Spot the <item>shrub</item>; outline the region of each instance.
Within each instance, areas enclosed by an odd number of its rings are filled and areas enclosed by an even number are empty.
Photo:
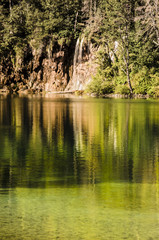
[[[126,95],[130,94],[130,90],[128,86],[124,85],[119,85],[115,87],[115,93],[118,94],[122,94]]]
[[[114,86],[110,81],[106,81],[105,79],[105,82],[99,74],[97,74],[87,86],[86,91],[86,92],[91,93],[93,93],[99,96],[100,95],[112,93],[114,92]]]
[[[101,87],[102,94],[107,94],[115,92],[114,91],[114,85],[112,83],[108,82],[104,81],[106,82],[102,82]]]
[[[139,94],[146,94],[149,90],[151,86],[152,82],[151,84],[151,79],[149,74],[149,70],[145,67],[143,67],[140,71],[133,76],[133,83],[134,89],[134,93]]]
[[[159,84],[159,73],[157,72],[155,72],[154,68],[149,69],[145,67],[143,67],[140,71],[132,76],[133,81],[134,91],[137,94],[145,94],[147,93],[151,95],[157,94],[158,90],[157,91]]]
[[[124,86],[125,83],[127,83],[127,79],[126,75],[122,74],[121,75],[115,76],[114,79],[114,83],[116,86],[118,85],[122,86],[120,85]]]
[[[150,88],[148,92],[149,95],[156,98],[159,97],[159,86],[154,86]]]

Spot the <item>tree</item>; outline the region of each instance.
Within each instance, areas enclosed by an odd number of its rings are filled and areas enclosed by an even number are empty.
[[[124,63],[125,72],[127,77],[127,81],[130,89],[131,94],[133,91],[130,78],[130,57],[131,45],[132,35],[134,27],[134,0],[129,1],[125,0],[120,0],[122,1],[116,0],[111,1],[109,0],[103,0],[101,7],[102,7],[103,17],[103,25],[102,27],[106,33],[105,36],[106,42],[107,40],[107,45],[108,45],[113,42],[117,42],[118,44],[118,48],[121,48],[121,52]]]
[[[147,37],[152,39],[152,37],[154,42],[158,47],[159,45],[159,1],[157,0],[143,0],[141,6],[137,8],[137,15],[136,20],[137,22],[138,20],[142,27],[142,33],[143,35],[147,35]]]

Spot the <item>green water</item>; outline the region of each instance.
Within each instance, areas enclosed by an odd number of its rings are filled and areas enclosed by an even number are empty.
[[[0,240],[49,240],[53,239],[72,240],[106,240],[141,239],[146,240],[159,239],[159,101],[147,100],[124,100],[79,98],[68,96],[49,96],[44,97],[38,96],[23,97],[11,96],[0,96]]]

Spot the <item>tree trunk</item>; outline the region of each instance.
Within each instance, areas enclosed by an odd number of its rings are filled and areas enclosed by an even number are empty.
[[[9,8],[11,14],[12,6],[12,0],[9,0]]]
[[[126,31],[125,36],[126,44],[124,41],[122,35],[121,37],[122,45],[124,53],[124,54],[123,56],[126,68],[127,81],[129,86],[130,92],[133,93],[133,89],[132,89],[130,77],[129,66],[129,38],[128,27],[126,24]]]
[[[131,84],[129,70],[129,65],[130,64],[126,63],[126,67],[127,79],[130,90],[131,93],[133,93],[133,90]]]
[[[90,0],[90,17],[91,19],[93,15],[92,10],[93,5],[92,0]]]
[[[132,89],[130,77],[129,66],[129,50],[127,46],[126,48],[126,54],[123,55],[125,56],[123,56],[126,68],[127,81],[130,89],[130,92],[133,93],[133,89]]]
[[[127,80],[130,90],[131,93],[133,93],[133,90],[131,84],[129,70],[129,50],[127,46],[126,51],[126,58],[124,55],[125,65],[126,63],[126,68]]]

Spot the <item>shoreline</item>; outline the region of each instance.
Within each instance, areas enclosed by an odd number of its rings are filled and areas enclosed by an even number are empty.
[[[117,99],[158,99],[158,97],[151,96],[147,94],[113,94],[115,93],[100,95],[86,93],[83,91],[78,90],[60,91],[39,91],[41,92],[35,91],[35,92],[30,89],[22,90],[18,91],[18,92],[11,89],[0,89],[0,95],[26,95],[24,96],[29,95],[44,95],[45,97],[45,94],[62,95],[66,95],[66,94],[78,96],[85,96],[95,98],[100,98]]]

